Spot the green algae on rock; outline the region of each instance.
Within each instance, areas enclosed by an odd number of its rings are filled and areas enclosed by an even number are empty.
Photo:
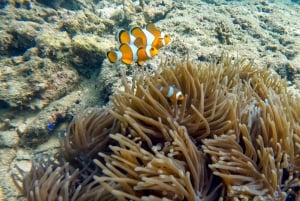
[[[47,57],[57,61],[60,60],[60,61],[66,57],[68,55],[71,48],[71,40],[69,36],[66,32],[59,32],[51,30],[49,30],[39,34],[36,38],[36,43],[37,47],[39,50],[39,56],[43,58]]]
[[[88,35],[86,34],[82,35],[81,34],[74,36],[72,39],[72,47],[73,53],[75,57],[71,60],[76,66],[83,67],[95,67],[99,68],[101,64],[105,57],[106,53],[107,50],[112,48],[113,46],[113,42],[107,39],[94,35]]]

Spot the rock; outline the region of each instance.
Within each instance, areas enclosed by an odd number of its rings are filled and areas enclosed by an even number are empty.
[[[24,124],[20,124],[16,125],[18,134],[21,138],[21,144],[27,146],[34,147],[40,144],[46,142],[50,138],[52,133],[55,129],[61,122],[70,121],[75,114],[80,110],[81,106],[78,102],[82,99],[83,94],[79,91],[75,91],[58,100],[53,102],[46,107],[41,111],[37,113],[33,116],[27,116]]]
[[[83,34],[81,35],[76,35],[76,36],[72,38],[72,48],[73,52],[76,57],[72,60],[75,65],[76,63],[76,66],[83,67],[99,67],[106,56],[106,52],[115,46],[113,45],[114,41],[109,40],[105,38],[102,38],[96,35]]]
[[[5,56],[11,55],[10,54],[10,48],[13,42],[13,36],[6,31],[0,31],[0,55]]]
[[[62,14],[64,17],[58,22],[58,28],[63,31],[65,31],[71,36],[73,36],[79,33],[89,33],[97,35],[101,35],[106,30],[108,26],[112,27],[113,26],[111,22],[109,24],[109,21],[104,18],[100,18],[96,15],[94,13],[90,12],[87,10],[83,11],[63,13]]]
[[[78,10],[85,7],[84,4],[77,0],[72,1],[62,0],[51,0],[53,1],[45,0],[37,0],[37,2],[44,4],[50,7],[55,9],[59,9],[60,7],[71,10]]]
[[[13,37],[12,43],[10,45],[10,55],[14,56],[17,55],[21,55],[28,49],[35,46],[35,38],[37,34],[36,28],[37,29],[38,28],[38,24],[31,22],[14,22],[10,27],[8,31]]]
[[[56,136],[52,136],[54,137],[50,137],[50,139],[44,143],[41,144],[37,146],[36,150],[35,151],[36,155],[39,154],[47,154],[52,153],[54,154],[58,152],[61,147],[61,141],[60,141],[61,139]]]
[[[1,185],[0,188],[0,201],[4,201],[4,195]]]
[[[64,1],[62,0],[54,0],[50,1],[44,0],[38,0],[36,1],[42,4],[44,4],[53,8],[58,9],[62,3]]]
[[[74,87],[79,80],[77,72],[73,69],[65,65],[66,66],[59,65],[47,59],[42,59],[38,57],[31,57],[29,61],[20,61],[20,64],[14,64],[12,59],[8,59],[0,61],[1,68],[0,69],[0,100],[4,102],[11,107],[23,107],[34,110],[43,108],[45,106],[52,100],[56,100]]]
[[[35,40],[36,40],[36,45],[39,50],[39,56],[43,58],[48,57],[52,59],[53,60],[59,60],[65,58],[68,54],[69,56],[69,52],[71,45],[71,40],[67,32],[60,32],[49,29],[50,30],[45,30],[38,35]]]
[[[23,54],[30,48],[35,46],[35,38],[38,32],[37,29],[39,29],[39,25],[33,22],[12,22],[6,30],[0,32],[0,51],[1,49],[0,55],[13,56],[19,56]]]
[[[16,152],[15,148],[9,148],[11,147],[5,148],[2,147],[0,150],[0,182],[1,180],[0,188],[3,188],[1,189],[0,190],[0,200],[2,199],[6,201],[15,201],[16,199],[20,194],[20,192],[16,189],[11,177],[10,170],[10,165],[13,160],[16,156]],[[2,196],[1,195],[1,194],[5,196],[4,197]]]
[[[9,148],[7,147],[13,148],[17,147],[19,144],[19,137],[16,131],[0,131],[0,147],[4,147]]]
[[[300,28],[298,28],[294,30],[294,35],[296,36],[300,36]]]
[[[7,130],[10,125],[10,120],[8,119],[0,119],[0,131],[3,131]]]

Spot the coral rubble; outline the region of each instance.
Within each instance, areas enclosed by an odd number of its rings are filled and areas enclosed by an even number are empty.
[[[90,113],[82,113],[71,123],[61,152],[53,159],[34,161],[32,168],[28,174],[21,172],[21,177],[16,175],[14,179],[28,200],[150,200],[225,200],[299,200],[300,136],[300,98],[289,93],[285,82],[265,69],[258,68],[253,63],[240,59],[233,60],[223,55],[217,63],[195,65],[189,62],[184,63],[176,62],[171,65],[165,63],[152,75],[148,73],[136,74],[130,85],[123,76],[124,90],[115,92],[111,106],[104,109],[95,109]],[[171,102],[158,90],[157,85],[174,85],[186,95],[183,101]]]

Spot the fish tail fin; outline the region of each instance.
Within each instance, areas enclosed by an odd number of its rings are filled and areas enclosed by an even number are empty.
[[[121,44],[124,43],[130,43],[131,41],[130,33],[127,31],[123,29],[120,29],[117,33],[116,37],[118,42]]]
[[[115,63],[121,59],[122,55],[123,54],[119,51],[108,51],[107,53],[107,57],[111,63]]]

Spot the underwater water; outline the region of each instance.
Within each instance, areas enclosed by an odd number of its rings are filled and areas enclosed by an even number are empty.
[[[117,90],[124,91],[123,74],[129,81],[142,70],[152,75],[159,71],[162,61],[172,62],[172,60],[185,61],[188,57],[191,62],[207,64],[220,61],[224,53],[233,60],[242,59],[253,62],[258,69],[267,69],[270,74],[285,80],[287,97],[299,97],[300,81],[300,0],[247,0],[243,1],[227,0],[188,0],[184,1],[156,0],[152,1],[146,0],[74,0],[70,1],[60,0],[0,0],[0,168],[0,200],[26,200],[25,192],[20,192],[14,183],[17,174],[22,176],[18,168],[28,173],[32,166],[32,160],[50,157],[61,151],[62,142],[67,134],[69,124],[80,114],[87,110],[91,111],[96,108],[110,108],[114,103],[113,98]],[[293,180],[294,187],[285,189],[284,200],[298,200],[299,180]],[[175,87],[172,93],[174,100],[168,97],[167,101],[170,105],[179,100],[176,92],[188,93]],[[128,42],[127,37],[121,38],[120,31],[123,30],[125,34],[132,29],[135,40]],[[295,134],[299,131],[300,120],[296,118],[294,126]],[[279,198],[274,195],[274,200],[281,200],[283,193]],[[163,97],[170,93],[161,91]],[[155,47],[155,52],[149,49]],[[295,142],[294,147],[300,146]],[[112,53],[108,59],[108,52]],[[294,113],[300,112],[296,108]],[[22,179],[17,180],[20,185]],[[118,58],[120,53],[123,58]],[[183,200],[189,200],[186,196]]]

